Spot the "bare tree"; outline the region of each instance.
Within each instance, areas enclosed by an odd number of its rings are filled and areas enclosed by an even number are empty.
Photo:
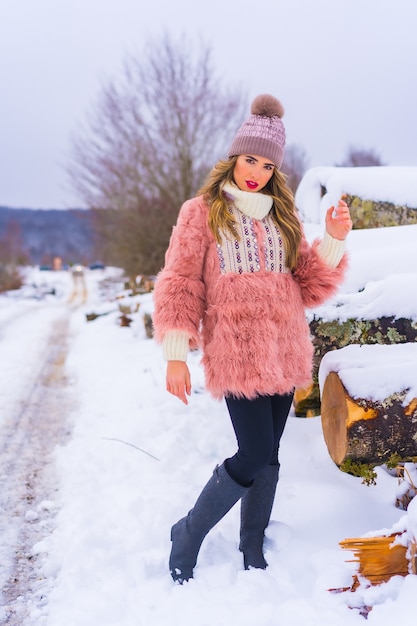
[[[0,238],[0,292],[20,288],[23,282],[19,269],[19,265],[24,265],[28,263],[28,256],[24,249],[22,235],[20,226],[16,220],[10,220],[7,224],[3,234]]]
[[[384,165],[379,155],[375,151],[371,149],[367,149],[350,146],[348,150],[346,158],[340,163],[336,164],[336,166],[345,167],[353,167],[376,166],[380,166]]]
[[[20,224],[15,219],[10,219],[6,224],[3,236],[0,239],[0,262],[15,265],[24,265],[28,263],[28,255],[24,248],[22,232]]]
[[[294,194],[307,168],[307,157],[304,149],[301,147],[294,144],[286,146],[283,164],[281,170],[287,177],[287,183]]]
[[[146,259],[147,272],[156,273],[163,263],[163,256],[181,204],[198,190],[214,161],[224,156],[228,140],[242,119],[245,100],[237,89],[224,89],[212,70],[209,50],[203,47],[197,54],[183,37],[177,44],[166,35],[161,42],[148,42],[142,55],[126,57],[120,76],[103,87],[96,106],[73,140],[71,160],[67,168],[72,185],[89,208],[96,209],[100,245],[112,262],[116,260],[131,271],[133,257],[136,272],[144,273],[143,265]],[[125,251],[117,250],[123,241]],[[106,216],[104,209],[113,214]]]

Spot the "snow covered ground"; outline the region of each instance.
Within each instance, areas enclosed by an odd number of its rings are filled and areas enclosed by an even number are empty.
[[[281,447],[281,476],[267,542],[267,571],[244,571],[238,547],[238,506],[209,534],[202,548],[194,580],[182,587],[172,584],[167,565],[170,525],[191,507],[216,464],[235,450],[234,437],[224,404],[213,401],[204,391],[198,352],[192,355],[193,392],[188,409],[164,391],[164,366],[158,346],[146,336],[141,314],[152,309],[151,295],[139,296],[140,308],[130,327],[120,327],[117,310],[87,323],[85,313],[112,308],[108,303],[99,304],[98,274],[88,275],[89,302],[73,311],[70,344],[66,366],[69,384],[76,403],[70,417],[73,430],[69,443],[55,450],[56,467],[61,487],[48,507],[56,511],[55,530],[31,548],[40,583],[35,594],[21,600],[26,603],[28,617],[25,623],[35,626],[148,625],[225,625],[236,619],[241,624],[298,626],[302,624],[332,626],[362,624],[364,619],[353,605],[374,605],[367,621],[383,626],[407,619],[412,614],[417,586],[417,576],[397,577],[382,586],[339,594],[329,593],[329,588],[350,586],[355,565],[346,562],[350,556],[338,546],[340,540],[391,527],[406,515],[394,506],[398,480],[379,467],[377,486],[367,487],[358,479],[340,472],[330,459],[322,435],[320,418],[306,419],[291,417]],[[46,324],[60,307],[50,300],[31,304]],[[14,387],[14,379],[5,366],[1,352],[3,406],[12,401],[3,390]],[[3,317],[8,309],[28,308],[28,300],[0,298]],[[26,524],[42,524],[41,511],[26,511]],[[64,295],[67,275],[59,275]],[[36,351],[37,333],[30,338]]]
[[[137,296],[140,307],[129,328],[119,326],[116,302],[99,291],[102,272],[87,272],[88,302],[66,305],[72,278],[64,272],[40,277],[58,284],[58,294],[38,300],[0,295],[0,388],[1,416],[5,416],[20,398],[44,342],[41,320],[46,325],[70,305],[70,331],[65,369],[73,404],[68,420],[72,430],[70,440],[56,449],[54,457],[60,488],[33,510],[28,502],[25,524],[44,525],[43,506],[54,513],[53,528],[30,549],[39,580],[32,593],[21,598],[26,611],[26,626],[227,626],[234,622],[242,626],[353,626],[365,623],[359,607],[372,606],[367,622],[379,626],[410,622],[415,614],[417,576],[395,577],[382,586],[360,587],[356,592],[332,593],[328,589],[351,586],[355,565],[347,561],[353,556],[340,548],[339,540],[396,528],[416,528],[416,517],[395,507],[398,479],[377,467],[377,485],[368,487],[359,479],[341,472],[329,457],[322,434],[320,417],[305,419],[291,416],[283,437],[280,454],[281,474],[266,545],[267,570],[244,571],[238,544],[239,506],[235,507],[208,535],[201,550],[194,579],[182,586],[174,585],[168,571],[170,525],[189,510],[217,464],[235,451],[234,435],[224,403],[212,400],[206,392],[197,351],[190,356],[193,389],[188,408],[165,392],[165,367],[159,347],[144,333],[143,314],[152,310],[152,295]],[[338,297],[354,309],[357,289],[387,280],[401,268],[415,282],[414,268],[407,263],[414,253],[416,226],[351,233],[349,244],[353,267],[336,300],[328,304],[328,316],[336,314]],[[381,284],[378,314],[384,314],[405,287],[392,279],[388,294]],[[389,251],[389,229],[402,252],[402,264]],[[107,314],[87,323],[86,314],[101,311]],[[362,262],[372,248],[379,263]],[[7,606],[0,607],[0,623],[7,623]],[[25,351],[13,348],[13,341],[25,342]],[[307,229],[311,237],[321,232],[314,224]],[[370,379],[369,388],[378,388],[378,379]],[[409,311],[417,318],[417,307],[415,302]],[[3,544],[2,558],[11,557]],[[41,279],[28,275],[28,284]],[[17,322],[7,326],[13,314]],[[17,333],[19,314],[22,323]]]

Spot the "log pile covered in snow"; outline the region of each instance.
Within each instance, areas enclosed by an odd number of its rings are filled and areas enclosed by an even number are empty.
[[[334,462],[339,466],[348,459],[357,462],[375,465],[385,463],[394,457],[399,462],[417,458],[417,342],[392,345],[353,345],[326,353],[321,362],[319,372],[319,382],[321,393],[321,412],[323,432],[329,453]]]
[[[318,373],[322,358],[329,351],[339,349],[352,344],[365,345],[387,345],[417,342],[417,248],[417,225],[414,218],[417,214],[417,167],[338,168],[323,167],[310,169],[301,182],[295,199],[303,221],[307,237],[312,240],[323,235],[325,210],[339,199],[345,193],[350,199],[360,197],[365,201],[382,203],[386,207],[399,207],[412,217],[406,226],[395,211],[386,223],[399,225],[363,229],[363,223],[357,219],[357,211],[352,210],[354,229],[347,239],[347,249],[350,259],[350,266],[347,275],[336,296],[324,305],[308,312],[310,326],[315,352],[312,384],[309,388],[296,390],[294,405],[296,414],[302,416],[321,415],[321,408]],[[359,223],[360,229],[355,229],[355,216]]]

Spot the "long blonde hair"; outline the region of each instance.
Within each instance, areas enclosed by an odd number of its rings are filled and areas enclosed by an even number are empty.
[[[273,197],[273,205],[271,209],[271,217],[279,228],[286,254],[286,263],[288,268],[292,270],[296,267],[302,235],[302,227],[296,211],[294,197],[286,182],[286,177],[275,167],[273,174],[267,185],[259,192]],[[227,160],[219,161],[209,174],[203,186],[198,193],[203,195],[210,209],[209,218],[209,226],[217,242],[221,244],[222,234],[231,235],[235,240],[238,236],[235,229],[235,221],[232,215],[227,209],[229,202],[222,191],[224,183],[234,183],[233,174],[236,161],[238,157],[234,156]]]

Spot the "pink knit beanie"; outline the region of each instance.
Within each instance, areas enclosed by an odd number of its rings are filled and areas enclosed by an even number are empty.
[[[281,119],[284,114],[284,109],[280,101],[271,95],[265,94],[256,97],[252,103],[251,110],[251,116],[242,124],[234,138],[229,150],[228,157],[244,154],[257,155],[270,160],[279,169],[283,162],[285,142],[285,129]]]

